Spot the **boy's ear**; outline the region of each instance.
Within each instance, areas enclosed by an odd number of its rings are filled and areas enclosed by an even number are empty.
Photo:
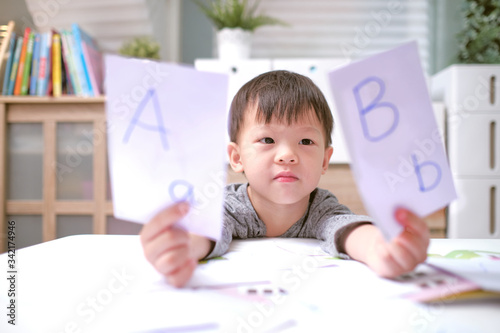
[[[325,174],[329,166],[329,162],[333,153],[333,149],[334,150],[332,146],[330,146],[325,149],[325,151],[324,158],[322,168],[322,174]]]
[[[243,166],[241,159],[240,148],[235,142],[230,142],[228,145],[227,149],[229,158],[229,162],[234,172],[239,173],[244,171]]]

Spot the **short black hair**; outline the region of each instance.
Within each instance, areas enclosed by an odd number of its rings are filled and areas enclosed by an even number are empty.
[[[263,120],[266,124],[270,123],[272,119],[289,124],[295,122],[312,110],[323,127],[327,147],[331,145],[331,136],[334,125],[332,114],[327,102],[323,94],[310,78],[293,72],[282,70],[277,70],[264,73],[254,78],[241,87],[233,99],[230,110],[229,121],[229,133],[231,142],[236,142],[240,131],[243,125],[245,112],[257,103],[257,112],[256,116],[259,121]]]

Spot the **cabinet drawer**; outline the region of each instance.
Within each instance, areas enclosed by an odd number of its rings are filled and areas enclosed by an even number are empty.
[[[465,118],[453,121],[449,117],[448,128],[448,152],[452,171],[455,175],[464,176],[477,176],[500,177],[500,113],[498,114],[467,114]]]
[[[465,112],[492,111],[500,112],[500,66],[496,65],[454,65],[440,72],[433,77],[432,84],[432,91],[433,97],[444,101],[448,107],[456,112]]]
[[[500,238],[500,178],[496,179],[456,179],[455,184],[458,196],[458,199],[450,205],[448,213],[448,237],[453,238]]]

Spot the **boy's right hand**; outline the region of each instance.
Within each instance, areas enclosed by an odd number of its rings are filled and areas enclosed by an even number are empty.
[[[191,235],[186,231],[175,225],[173,225],[189,212],[189,204],[186,202],[181,202],[168,207],[161,211],[148,222],[142,229],[140,236],[145,256],[155,269],[166,277],[168,283],[176,287],[181,287],[190,279],[196,267],[198,259],[196,252],[200,252],[199,248],[195,251],[193,241],[203,239],[199,236]],[[208,239],[202,238],[208,243]]]

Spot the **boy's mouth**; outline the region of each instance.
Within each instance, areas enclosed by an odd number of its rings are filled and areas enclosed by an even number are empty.
[[[273,179],[279,182],[294,182],[298,180],[298,177],[296,176],[291,172],[287,171],[285,171],[278,173]]]

